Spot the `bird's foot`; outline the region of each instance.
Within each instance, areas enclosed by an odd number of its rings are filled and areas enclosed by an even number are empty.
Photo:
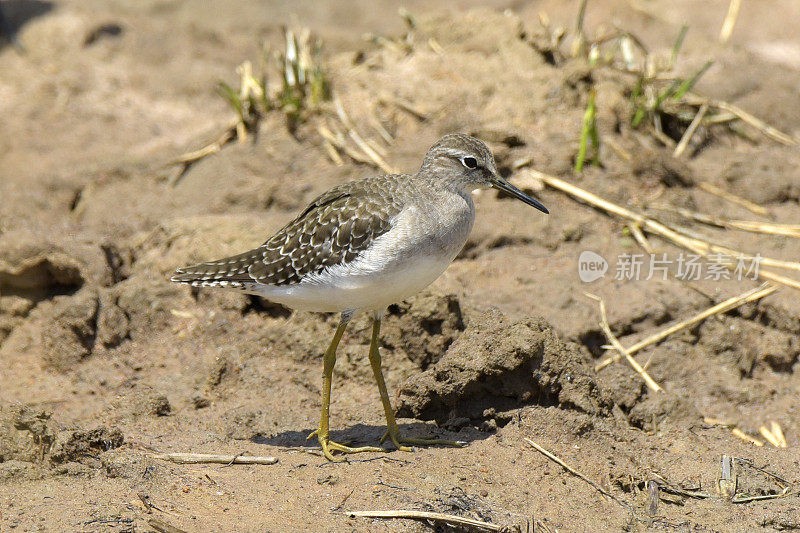
[[[398,427],[388,429],[379,442],[382,444],[385,440],[389,439],[398,450],[409,452],[413,450],[409,446],[441,446],[460,447],[467,443],[460,441],[456,441],[441,439],[434,437],[420,437],[422,438],[407,437],[401,436]]]
[[[309,439],[316,436],[322,448],[323,453],[326,458],[331,461],[341,461],[333,457],[332,452],[337,451],[345,454],[367,452],[382,452],[386,451],[382,448],[370,446],[354,447],[347,446],[330,440],[327,434],[321,434],[319,429],[317,429],[306,438]]]

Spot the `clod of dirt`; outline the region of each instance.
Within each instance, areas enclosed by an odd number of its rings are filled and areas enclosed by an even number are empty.
[[[18,477],[30,474],[30,464],[44,466],[47,457],[52,465],[74,462],[79,462],[84,459],[121,446],[124,440],[121,430],[102,427],[89,430],[56,431],[56,424],[52,421],[50,412],[26,405],[0,405],[0,465],[11,461],[11,467],[0,470],[0,478]],[[41,469],[33,468],[41,474]]]
[[[125,440],[120,429],[114,428],[99,427],[91,430],[63,431],[59,432],[49,460],[54,464],[58,464],[70,462],[79,462],[87,457],[93,457],[100,453],[120,447]]]
[[[144,411],[148,414],[159,416],[167,416],[172,412],[172,408],[168,398],[164,395],[154,395],[145,399],[144,404]]]
[[[53,464],[60,464],[70,462],[78,462],[88,457],[93,457],[103,452],[120,447],[124,441],[123,433],[117,428],[98,427],[90,430],[60,431],[51,453],[50,459]]]
[[[217,387],[222,381],[230,366],[228,359],[225,355],[221,355],[216,357],[209,370],[208,377],[206,381],[209,388]]]
[[[200,409],[208,407],[211,403],[209,399],[203,396],[198,395],[194,395],[191,399],[193,407],[196,409]]]
[[[53,318],[45,327],[41,335],[44,360],[48,366],[61,372],[66,372],[92,353],[97,333],[97,322],[99,307],[99,300],[97,294],[93,291],[87,291],[73,297],[62,299],[57,305],[53,313]]]
[[[633,372],[624,362],[618,362],[596,373],[595,378],[599,386],[608,392],[611,399],[619,411],[615,416],[621,413],[628,411],[640,401],[642,397],[646,395],[647,388],[643,381],[637,376]]]
[[[543,318],[534,317],[512,322],[496,310],[490,310],[470,319],[469,326],[439,361],[423,373],[408,380],[400,386],[398,416],[433,419],[443,424],[449,418],[466,417],[479,420],[487,409],[505,410],[517,407],[522,403],[556,404],[595,415],[607,415],[610,411],[611,403],[606,394],[596,383],[590,372],[590,363],[575,344],[562,342]]]
[[[0,405],[0,463],[11,460],[16,460],[33,463],[40,463],[49,451],[55,439],[55,424],[50,420],[51,413],[41,409],[26,405]]]
[[[439,294],[426,291],[398,304],[391,305],[382,327],[383,345],[390,349],[400,348],[406,353],[407,357],[423,369],[440,360],[452,343],[465,329],[463,313],[457,296],[450,294]]]
[[[97,322],[97,339],[105,348],[112,348],[118,346],[125,339],[129,336],[129,322],[128,315],[108,295],[104,295],[101,299],[99,315]]]

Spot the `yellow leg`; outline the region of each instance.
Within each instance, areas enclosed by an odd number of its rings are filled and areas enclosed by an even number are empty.
[[[387,423],[387,431],[379,442],[383,443],[388,437],[399,451],[411,451],[411,448],[402,444],[415,445],[437,445],[458,446],[462,445],[455,441],[442,440],[434,438],[407,438],[400,435],[399,428],[396,422],[382,373],[381,358],[379,351],[380,333],[380,319],[374,318],[373,322],[372,335],[369,354],[369,358],[376,382],[377,382],[383,406]]]
[[[329,440],[329,418],[332,375],[336,360],[336,350],[350,318],[343,314],[341,321],[329,346],[325,353],[323,363],[323,383],[321,417],[318,429],[310,434],[308,439],[316,435],[326,458],[335,461],[331,451],[339,451],[343,453],[374,452],[383,452],[383,448],[365,446],[361,447],[350,447]]]

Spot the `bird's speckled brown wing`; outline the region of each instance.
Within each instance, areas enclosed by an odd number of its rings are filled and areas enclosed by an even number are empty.
[[[391,229],[391,220],[402,208],[400,189],[407,185],[409,176],[392,175],[374,177],[337,186],[317,198],[297,217],[258,248],[232,257],[185,267],[177,270],[171,280],[198,286],[221,286],[248,290],[256,284],[279,286],[299,283],[307,276],[324,271],[327,267],[352,261],[376,239]]]

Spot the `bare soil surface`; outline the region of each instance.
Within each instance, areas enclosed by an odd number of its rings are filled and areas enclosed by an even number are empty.
[[[351,510],[414,509],[460,515],[526,531],[783,531],[800,529],[800,317],[800,291],[785,287],[763,300],[705,321],[636,354],[665,392],[650,392],[632,368],[620,363],[595,371],[605,353],[597,303],[583,295],[588,291],[606,299],[611,329],[626,346],[758,284],[754,281],[662,278],[617,281],[614,270],[619,254],[643,253],[625,225],[556,191],[533,187],[521,159],[623,206],[643,210],[667,205],[735,219],[800,224],[800,152],[747,128],[709,127],[679,161],[647,131],[630,128],[631,75],[590,68],[584,59],[553,59],[538,14],[546,11],[552,24],[573,28],[579,2],[459,2],[435,11],[429,2],[405,2],[417,23],[409,48],[363,39],[364,32],[395,40],[409,31],[393,4],[356,0],[335,3],[135,0],[8,1],[1,6],[27,52],[0,45],[0,531],[157,531],[159,520],[186,531],[447,531],[422,521],[349,518]],[[425,292],[389,308],[383,330],[384,371],[404,432],[465,441],[462,448],[436,447],[351,456],[348,462],[328,463],[307,435],[316,428],[320,406],[321,358],[338,318],[292,311],[244,295],[176,286],[167,277],[179,266],[241,252],[261,243],[319,193],[336,184],[379,171],[345,157],[340,167],[329,159],[316,128],[326,119],[316,114],[291,133],[281,112],[261,120],[256,137],[197,162],[173,185],[175,157],[215,139],[233,116],[215,88],[220,79],[236,85],[236,65],[259,57],[262,41],[280,47],[283,25],[308,26],[325,44],[320,62],[356,127],[378,140],[376,121],[394,137],[384,157],[395,168],[414,173],[425,151],[442,134],[459,130],[489,142],[503,172],[538,196],[551,211],[549,217],[489,190],[475,196],[478,218],[468,244],[453,265]],[[729,2],[591,0],[585,21],[589,35],[614,25],[637,35],[652,52],[667,57],[682,24],[691,25],[676,68],[685,77],[713,59],[696,92],[733,103],[790,135],[800,138],[800,5],[796,1],[744,2],[729,43],[717,41]],[[367,359],[369,317],[358,316],[340,344],[332,401],[333,439],[374,446],[384,432],[383,413]],[[680,223],[726,246],[788,261],[800,258],[800,240]],[[590,88],[596,89],[602,165],[573,174],[581,125]],[[275,465],[177,465],[151,457],[168,451],[276,456]],[[771,496],[789,486],[787,496],[733,504],[720,488],[722,456],[737,457],[738,495]],[[587,249],[609,259],[607,276],[589,284],[578,279],[578,256]],[[732,426],[754,437],[773,420],[782,426],[789,447],[757,446],[732,434]],[[705,181],[766,207],[767,219],[700,189]],[[524,439],[532,439],[617,498],[613,501],[533,449]],[[653,236],[651,245],[675,259],[681,250]]]

